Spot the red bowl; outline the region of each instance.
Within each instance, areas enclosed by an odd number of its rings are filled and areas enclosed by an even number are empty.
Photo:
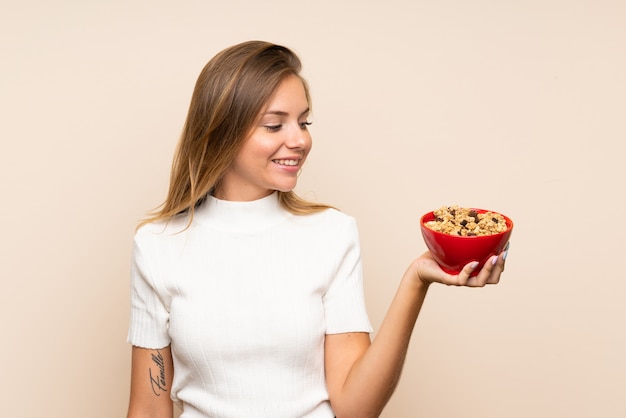
[[[500,254],[508,242],[513,229],[513,221],[509,218],[503,215],[506,222],[507,228],[505,231],[497,234],[480,236],[460,236],[447,234],[430,229],[424,224],[435,219],[434,211],[425,214],[421,217],[420,224],[422,235],[426,245],[441,268],[446,272],[450,274],[458,274],[464,266],[473,261],[478,261],[479,265],[474,271],[472,275],[476,275],[482,267],[493,255]],[[488,212],[488,210],[472,208],[477,212],[482,213]]]

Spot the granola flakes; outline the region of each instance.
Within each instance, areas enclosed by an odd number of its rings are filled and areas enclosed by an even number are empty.
[[[451,235],[466,236],[478,236],[491,235],[503,232],[507,229],[505,218],[500,214],[488,211],[483,213],[478,213],[475,209],[463,208],[456,205],[451,206],[444,206],[439,209],[434,211],[435,219],[425,223],[425,226],[435,231]]]

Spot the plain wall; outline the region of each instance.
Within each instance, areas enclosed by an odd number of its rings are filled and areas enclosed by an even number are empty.
[[[406,265],[425,250],[417,222],[422,214],[447,203],[486,208],[508,214],[516,223],[506,270],[500,285],[477,290],[432,285],[414,334],[400,384],[383,416],[397,418],[624,417],[626,378],[626,275],[624,271],[624,141],[626,137],[626,3],[618,0],[412,1],[134,1],[35,0],[0,4],[0,162],[2,238],[0,252],[2,338],[0,380],[0,415],[14,417],[125,417],[128,399],[130,352],[127,342],[129,253],[136,223],[165,197],[171,160],[197,75],[208,59],[224,47],[253,38],[285,44],[301,55],[314,100],[313,150],[297,189],[303,196],[335,205],[358,219],[362,242],[367,303],[374,327],[378,328]]]

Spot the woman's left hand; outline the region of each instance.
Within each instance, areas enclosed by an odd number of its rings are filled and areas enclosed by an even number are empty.
[[[427,285],[434,282],[455,286],[480,287],[490,284],[497,284],[505,267],[505,261],[508,250],[508,248],[497,256],[495,255],[487,261],[477,275],[471,276],[479,262],[473,262],[466,265],[458,275],[452,275],[443,271],[437,263],[430,252],[428,251],[416,259],[411,267],[414,271],[415,277]]]

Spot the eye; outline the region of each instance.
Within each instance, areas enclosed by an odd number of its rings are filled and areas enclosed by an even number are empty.
[[[308,129],[306,128],[312,124],[312,122],[308,121],[304,121],[306,122],[302,122],[299,124],[301,129]]]
[[[282,127],[284,125],[280,124],[277,124],[279,125],[265,125],[266,130],[269,132],[275,132],[279,131]]]

